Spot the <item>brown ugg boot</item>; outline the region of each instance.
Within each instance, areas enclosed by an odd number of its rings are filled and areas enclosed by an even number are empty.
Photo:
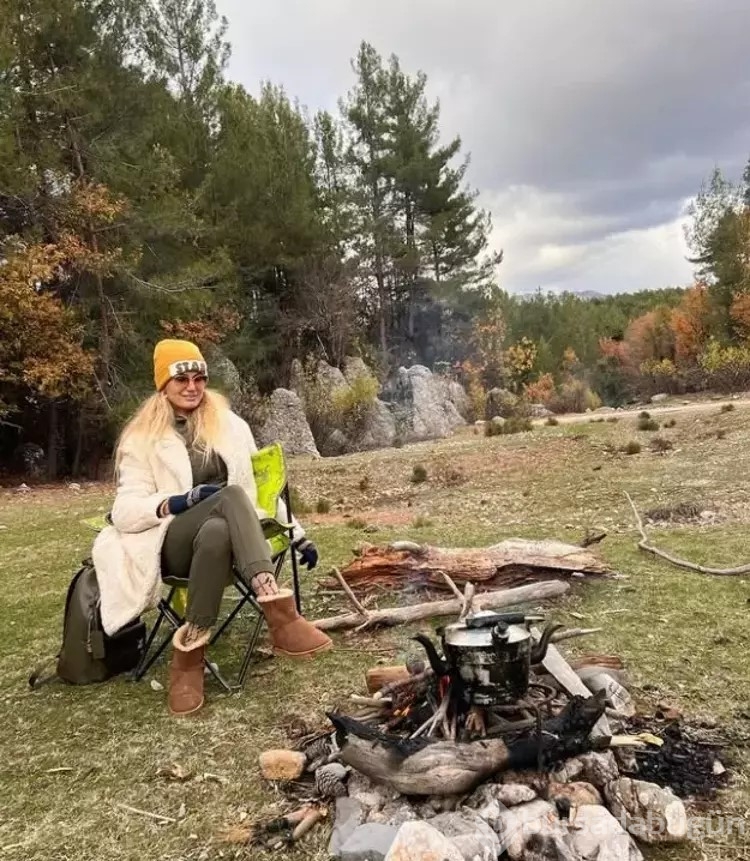
[[[297,613],[294,594],[288,588],[275,595],[259,596],[258,601],[263,611],[269,630],[274,652],[279,655],[295,658],[311,658],[317,653],[331,649],[333,644],[330,638]]]
[[[210,631],[201,631],[197,637],[186,637],[189,631],[193,635],[195,631],[190,624],[184,624],[175,633],[173,639],[173,651],[169,674],[168,704],[170,713],[175,716],[185,716],[195,713],[202,707],[204,700],[204,665],[203,660],[205,647],[210,638]]]

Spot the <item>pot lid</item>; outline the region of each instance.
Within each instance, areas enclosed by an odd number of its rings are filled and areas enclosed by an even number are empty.
[[[496,641],[493,638],[492,633],[494,626],[483,628],[469,628],[462,622],[450,624],[445,628],[443,638],[447,645],[459,647],[494,647]],[[530,639],[530,632],[522,625],[508,625],[506,629],[507,636],[502,642],[509,645]]]

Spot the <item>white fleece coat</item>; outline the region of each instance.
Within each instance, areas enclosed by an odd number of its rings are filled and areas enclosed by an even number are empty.
[[[125,443],[118,472],[118,486],[111,514],[113,525],[105,528],[97,537],[92,553],[100,590],[102,626],[110,636],[147,609],[157,607],[161,591],[161,550],[166,531],[173,517],[158,517],[157,508],[166,497],[187,492],[193,487],[191,466],[187,449],[181,437],[174,431],[150,447],[133,440]],[[257,494],[250,456],[258,450],[248,424],[234,413],[229,412],[216,450],[227,465],[228,484],[238,485],[245,490],[253,506],[257,508]],[[277,517],[285,523],[287,516],[285,506],[281,501]],[[305,536],[302,529],[295,520],[294,540]]]

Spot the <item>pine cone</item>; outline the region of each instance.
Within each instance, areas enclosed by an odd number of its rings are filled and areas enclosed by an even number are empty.
[[[333,751],[333,745],[330,735],[325,735],[315,740],[305,747],[304,751],[308,764],[308,770],[315,770],[309,767],[315,763],[322,766]]]
[[[320,796],[325,799],[331,799],[346,796],[347,792],[345,781],[348,772],[344,766],[338,763],[333,763],[319,767],[315,773],[316,788]]]

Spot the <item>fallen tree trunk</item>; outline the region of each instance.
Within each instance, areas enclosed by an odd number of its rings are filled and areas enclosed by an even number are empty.
[[[402,587],[405,583],[453,591],[452,584],[474,583],[482,589],[508,588],[532,581],[542,581],[580,574],[593,577],[607,576],[612,571],[592,550],[553,540],[537,541],[512,539],[484,548],[444,548],[400,542],[387,546],[364,545],[354,560],[340,572],[347,584],[357,590],[378,586],[390,588]],[[322,584],[327,588],[341,588],[340,579],[331,579]]]
[[[380,626],[389,626],[418,621],[434,617],[459,614],[463,604],[457,597],[453,599],[421,603],[410,606],[371,610],[365,617],[358,613],[350,613],[317,620],[312,623],[321,630],[327,631],[359,627],[365,625],[369,627]],[[499,609],[520,604],[558,597],[566,593],[570,588],[568,584],[552,580],[504,590],[479,594],[474,597],[473,605],[475,609]]]

